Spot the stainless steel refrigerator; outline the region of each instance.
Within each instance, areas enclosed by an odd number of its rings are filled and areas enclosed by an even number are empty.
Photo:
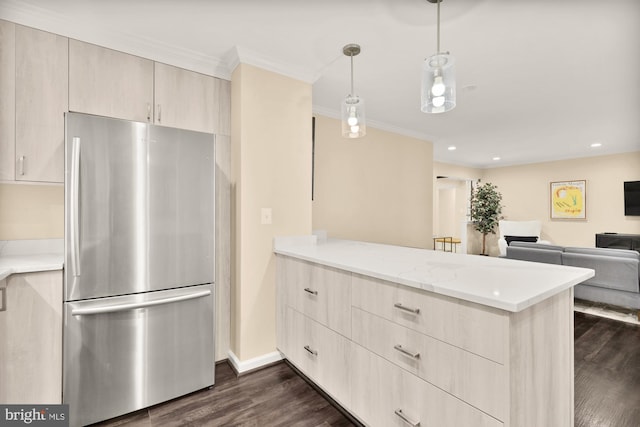
[[[64,288],[63,402],[69,404],[70,424],[76,426],[97,422],[159,403],[214,384],[214,135],[84,114],[67,113],[65,117],[65,253]]]

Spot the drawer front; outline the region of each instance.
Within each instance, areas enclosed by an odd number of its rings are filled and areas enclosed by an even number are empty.
[[[337,269],[321,266],[290,257],[278,256],[278,269],[283,271],[278,277],[283,280],[286,297],[285,303],[318,322],[338,332],[346,337],[350,336],[351,326],[350,322],[351,296],[351,274]]]
[[[508,386],[506,367],[493,361],[415,331],[354,307],[352,315],[352,340],[396,365],[489,414],[504,421],[507,411],[506,407]]]
[[[352,391],[351,410],[370,427],[406,427],[410,425],[450,427],[472,426],[477,427],[498,427],[504,425],[490,416],[367,350],[357,344],[353,344],[351,354],[352,367],[351,372]]]
[[[413,288],[359,275],[353,273],[352,282],[352,303],[356,307],[417,331],[502,364],[507,360],[508,316],[506,312]]]
[[[285,355],[294,365],[335,399],[344,406],[348,408],[350,401],[349,365],[351,342],[339,334],[318,323],[292,308],[287,308],[286,321],[289,353]]]

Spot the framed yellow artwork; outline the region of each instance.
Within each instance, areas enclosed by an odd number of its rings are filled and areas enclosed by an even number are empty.
[[[576,181],[563,181],[550,183],[550,211],[551,219],[586,219],[586,180],[578,180]]]

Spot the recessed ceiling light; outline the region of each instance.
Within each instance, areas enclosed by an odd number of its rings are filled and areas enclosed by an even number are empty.
[[[601,147],[602,145],[602,143],[598,142],[594,142],[596,143],[592,143],[590,146],[593,148]]]
[[[499,161],[501,158],[498,156],[496,156],[492,158],[494,161]]]
[[[449,151],[453,151],[456,150],[457,147],[455,146],[449,146],[448,149]]]

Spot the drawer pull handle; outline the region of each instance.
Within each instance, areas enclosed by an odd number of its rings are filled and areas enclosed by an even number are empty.
[[[415,359],[419,359],[420,357],[420,353],[416,352],[412,352],[403,348],[400,344],[396,344],[395,346],[394,344],[394,349],[410,357]]]
[[[19,174],[20,176],[24,176],[25,174],[25,164],[26,156],[22,155],[19,159]]]
[[[394,307],[407,312],[415,314],[419,314],[420,313],[420,309],[418,308],[414,308],[406,307],[400,303],[396,303],[395,302]]]
[[[319,355],[318,354],[318,352],[314,350],[311,349],[309,345],[305,345],[304,348],[306,351],[315,356]]]
[[[304,291],[310,294],[316,295],[316,296],[318,295],[318,291],[311,290],[310,288],[304,288]]]
[[[403,412],[402,409],[397,409],[394,411],[397,416],[401,418],[404,422],[413,427],[419,427],[420,425],[420,421],[413,421],[406,416]]]

